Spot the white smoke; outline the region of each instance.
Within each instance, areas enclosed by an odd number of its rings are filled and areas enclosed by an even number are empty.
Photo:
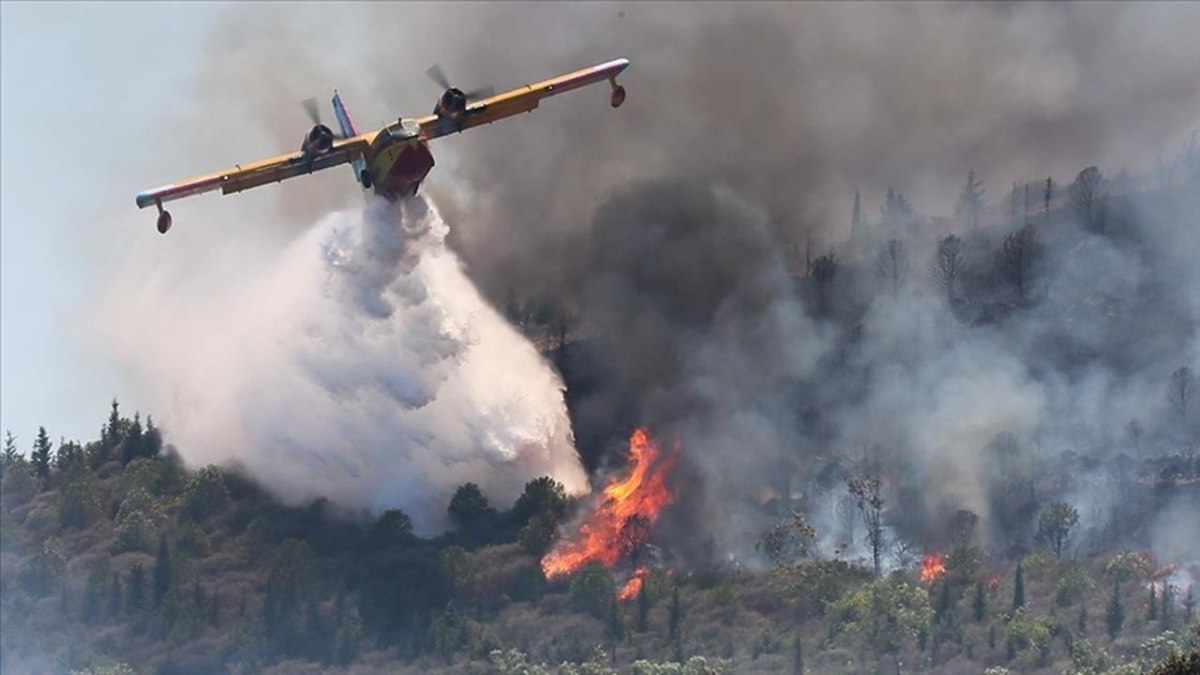
[[[219,266],[191,283],[165,281],[164,263],[128,269],[104,308],[102,325],[109,341],[137,381],[142,404],[154,414],[190,465],[236,461],[285,500],[299,502],[321,495],[351,509],[405,508],[421,534],[445,528],[445,508],[455,487],[471,480],[501,508],[511,505],[528,479],[549,474],[575,493],[587,490],[587,480],[575,450],[560,379],[533,347],[484,301],[445,242],[449,229],[432,204],[420,197],[394,205],[373,196],[362,211],[335,212],[273,256],[261,256],[253,266]]]

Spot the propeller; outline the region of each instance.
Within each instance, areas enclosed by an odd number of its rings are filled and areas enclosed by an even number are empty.
[[[314,125],[325,126],[321,120],[320,110],[316,97],[310,97],[303,100],[301,104],[310,118]],[[333,135],[334,139],[345,140],[346,136],[334,130]]]
[[[444,90],[454,89],[439,64],[435,63],[426,71],[426,75],[441,88]],[[489,86],[463,92],[464,96],[470,101],[492,97],[495,93],[495,89]]]

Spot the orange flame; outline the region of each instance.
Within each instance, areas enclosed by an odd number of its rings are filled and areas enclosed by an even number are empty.
[[[920,580],[924,583],[929,583],[945,574],[944,554],[938,552],[932,552],[924,556],[922,563],[922,568],[920,574]]]
[[[673,498],[666,486],[666,476],[675,463],[673,457],[665,456],[644,428],[637,428],[630,438],[630,452],[633,465],[625,479],[614,478],[603,491],[603,499],[596,504],[579,527],[579,533],[575,538],[560,541],[541,561],[541,567],[548,580],[574,572],[588,562],[596,560],[607,566],[613,566],[625,555],[644,542],[648,534],[647,527],[656,520],[660,512]],[[622,591],[622,595],[630,591],[631,585],[641,586],[641,578],[637,572]]]
[[[643,587],[645,579],[650,575],[650,568],[642,566],[636,569],[633,575],[617,595],[617,600],[623,602],[630,600],[636,597]]]
[[[987,586],[989,590],[995,590],[999,587],[1001,580],[1001,575],[991,575],[987,580]]]

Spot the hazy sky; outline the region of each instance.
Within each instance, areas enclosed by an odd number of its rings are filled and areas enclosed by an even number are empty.
[[[82,248],[109,245],[116,251],[122,241],[99,242],[78,229],[133,210],[136,191],[178,178],[162,174],[155,183],[151,158],[163,148],[138,147],[139,128],[150,125],[194,73],[200,42],[212,21],[228,2],[155,3],[4,3],[0,3],[0,130],[2,192],[0,196],[0,291],[0,374],[0,425],[16,434],[26,453],[39,425],[45,425],[52,436],[90,440],[96,436],[105,416],[105,401],[112,396],[126,398],[115,369],[107,365],[78,320],[105,262],[116,257]],[[128,184],[130,176],[151,177],[151,185]],[[152,228],[153,215],[146,212],[146,228]]]

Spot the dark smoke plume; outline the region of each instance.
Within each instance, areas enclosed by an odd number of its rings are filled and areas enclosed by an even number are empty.
[[[438,143],[438,165],[427,186],[451,225],[449,240],[483,294],[498,306],[511,290],[525,297],[546,289],[573,305],[585,325],[578,360],[604,375],[575,408],[580,447],[613,445],[630,423],[651,423],[680,443],[695,481],[683,499],[693,522],[679,528],[713,535],[722,550],[745,557],[771,516],[761,506],[766,491],[807,502],[827,551],[844,532],[836,513],[843,492],[821,469],[880,446],[897,492],[888,503],[910,510],[891,536],[935,540],[943,513],[969,507],[993,536],[1022,535],[1031,518],[1007,519],[1008,482],[995,484],[997,466],[1019,477],[1069,452],[1106,457],[1129,452],[1131,419],[1145,428],[1141,453],[1170,452],[1195,441],[1172,422],[1163,391],[1171,372],[1185,364],[1200,373],[1198,242],[1194,188],[1179,187],[1162,203],[1134,196],[1121,201],[1128,225],[1119,237],[1089,232],[1068,212],[1064,188],[1085,165],[1145,178],[1170,161],[1199,123],[1200,7],[1182,4],[914,4],[906,3],[414,5],[374,3],[346,10],[355,40],[272,6],[236,7],[213,45],[215,69],[200,82],[214,125],[260,139],[300,126],[300,113],[281,115],[327,79],[341,88],[361,124],[427,111],[438,92],[420,74],[439,61],[457,85],[505,88],[619,56],[630,57],[625,106],[613,111],[599,86],[550,100],[540,111]],[[1058,187],[1034,304],[999,320],[962,319],[928,278],[927,265],[941,233],[926,215],[949,214],[969,168],[985,181],[985,231],[966,237],[972,266],[988,268],[1004,234],[1007,185],[1052,176]],[[907,284],[893,293],[878,292],[870,269],[877,245],[891,237],[877,209],[889,187],[905,193],[921,218],[903,235],[910,265]],[[313,189],[289,187],[250,205],[287,238],[336,206],[340,181],[322,178]],[[833,251],[842,262],[829,316],[815,317],[804,259]],[[1068,496],[1100,522],[1115,506],[1094,484],[1082,480]],[[850,206],[860,189],[869,227],[850,242]],[[286,73],[266,88],[245,81],[262,65]],[[265,46],[245,37],[265,24],[275,36]]]

